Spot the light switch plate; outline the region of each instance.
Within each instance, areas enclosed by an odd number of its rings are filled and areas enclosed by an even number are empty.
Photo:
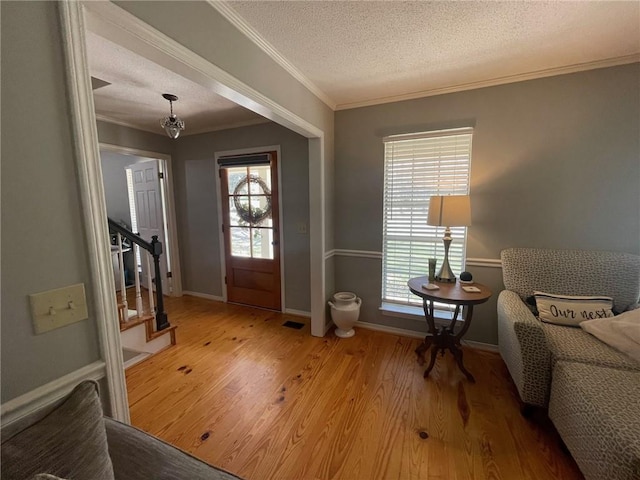
[[[29,295],[31,307],[32,317],[35,333],[39,334],[77,322],[88,318],[88,313],[85,294],[84,284],[78,284],[35,294]]]

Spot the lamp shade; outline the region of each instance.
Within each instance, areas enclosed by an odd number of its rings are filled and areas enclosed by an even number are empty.
[[[430,199],[427,224],[434,226],[444,226],[448,227],[457,226],[470,226],[471,222],[470,199],[469,195],[450,195],[446,196],[432,196]]]

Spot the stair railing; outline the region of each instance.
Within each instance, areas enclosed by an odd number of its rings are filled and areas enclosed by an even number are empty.
[[[136,260],[136,267],[134,271],[136,294],[136,309],[139,316],[143,311],[143,306],[137,260],[141,248],[149,253],[144,256],[146,263],[147,281],[149,292],[149,312],[155,315],[155,325],[157,332],[170,327],[167,315],[164,309],[160,263],[160,256],[162,252],[162,245],[157,236],[152,236],[151,242],[147,242],[138,235],[125,228],[110,218],[108,218],[109,232],[117,234],[118,258],[120,273],[119,277],[121,289],[121,302],[123,313],[119,313],[119,321],[125,323],[128,318],[128,304],[126,293],[124,259],[122,241],[123,237],[131,242]],[[151,277],[150,258],[153,262],[155,279]],[[153,292],[155,284],[155,304]]]

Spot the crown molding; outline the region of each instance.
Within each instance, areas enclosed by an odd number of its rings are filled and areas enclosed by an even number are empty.
[[[154,131],[148,128],[141,127],[141,126],[114,118],[109,116],[96,113],[95,117],[97,121],[113,124],[125,127],[156,134],[161,135],[162,130],[159,127],[158,131]]]
[[[550,68],[521,74],[510,75],[482,81],[465,83],[448,87],[437,88],[405,94],[379,98],[357,102],[345,103],[336,105],[335,110],[337,111],[364,107],[415,99],[464,91],[542,78],[567,74],[640,62],[640,54],[629,55],[559,67]]]
[[[256,118],[256,119],[234,122],[208,128],[203,128],[191,131],[187,134],[182,135],[187,136],[199,134],[210,133],[215,131],[219,131],[250,126],[268,123],[274,123],[270,120],[265,118]]]
[[[234,26],[273,60],[292,76],[301,83],[332,110],[336,110],[336,103],[325,93],[281,54],[250,25],[230,6],[226,2],[217,0],[206,0],[208,4],[218,11],[222,15]]]
[[[250,120],[228,123],[212,127],[205,127],[198,129],[185,130],[180,137],[184,137],[212,132],[257,125],[272,122],[268,119],[264,118],[257,118]],[[149,128],[145,128],[135,124],[120,120],[104,115],[96,114],[96,120],[125,127],[158,135],[164,136],[162,129],[153,130]]]

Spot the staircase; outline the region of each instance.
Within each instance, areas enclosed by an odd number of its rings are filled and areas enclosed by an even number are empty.
[[[115,235],[115,245],[112,245],[112,255],[115,255],[114,263],[116,294],[118,302],[118,319],[120,327],[123,356],[132,358],[125,361],[125,369],[159,352],[176,344],[176,326],[171,326],[165,312],[159,259],[162,252],[162,245],[154,235],[150,243],[111,219],[108,220],[110,234]],[[133,269],[135,285],[135,295],[133,299],[128,298],[125,271],[124,253],[133,249],[135,267]],[[138,266],[138,258],[142,263],[142,275]],[[146,282],[146,289],[141,283]]]

